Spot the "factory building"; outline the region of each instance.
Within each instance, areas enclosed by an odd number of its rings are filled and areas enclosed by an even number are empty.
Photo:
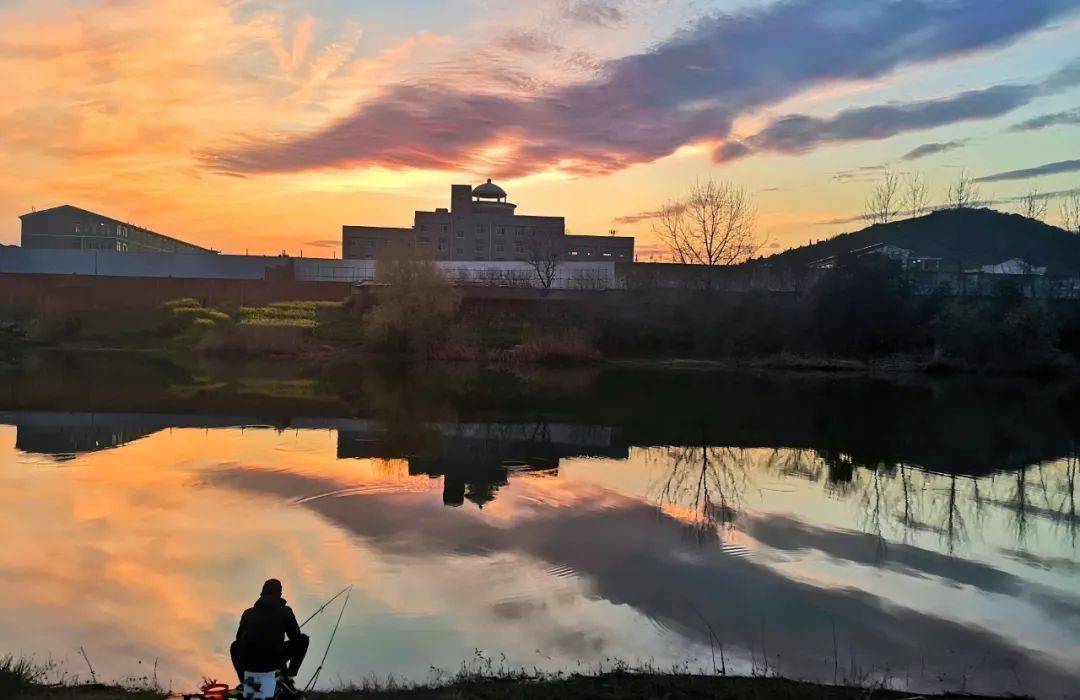
[[[159,233],[69,205],[64,205],[21,215],[21,247],[27,249],[102,250],[126,252],[211,253],[216,252]]]
[[[342,254],[345,259],[376,259],[382,250],[393,244],[403,245],[423,251],[438,261],[528,261],[537,255],[537,251],[555,249],[564,261],[632,262],[634,254],[634,237],[566,235],[564,217],[519,215],[502,188],[489,180],[475,188],[469,185],[451,185],[450,208],[439,208],[434,211],[416,211],[412,228],[344,225]]]

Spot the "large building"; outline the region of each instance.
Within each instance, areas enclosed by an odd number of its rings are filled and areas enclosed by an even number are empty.
[[[353,259],[375,259],[387,245],[400,244],[427,252],[436,260],[481,261],[527,261],[536,257],[537,251],[555,249],[564,261],[632,261],[634,256],[634,237],[566,235],[564,217],[517,215],[515,205],[507,201],[507,193],[489,180],[475,188],[469,185],[451,185],[450,209],[439,208],[434,211],[416,211],[412,228],[343,225],[343,257]]]
[[[24,249],[102,250],[129,252],[210,253],[216,252],[168,236],[69,205],[56,207],[21,215],[21,244]]]

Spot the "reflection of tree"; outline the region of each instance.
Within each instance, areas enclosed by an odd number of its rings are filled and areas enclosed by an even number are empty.
[[[1066,515],[1065,519],[1071,538],[1071,543],[1074,548],[1077,543],[1077,535],[1080,528],[1080,521],[1077,516],[1077,504],[1076,489],[1078,472],[1080,472],[1080,459],[1075,455],[1069,458],[1065,470],[1065,476],[1061,491],[1061,502],[1058,507],[1059,511]]]
[[[950,554],[954,552],[955,544],[958,538],[965,538],[966,528],[963,516],[960,509],[960,502],[958,496],[958,476],[952,473],[949,477],[949,483],[945,523],[943,530],[946,541],[947,550]]]
[[[816,451],[808,449],[773,449],[765,462],[766,470],[778,472],[782,477],[803,479],[812,482],[817,482],[821,480],[825,469],[825,464]]]
[[[742,504],[748,481],[749,456],[747,450],[740,448],[703,446],[699,447],[683,446],[665,448],[662,453],[668,463],[666,477],[659,483],[657,498],[660,505],[674,505],[689,509],[695,518],[693,524],[702,533],[730,527]]]

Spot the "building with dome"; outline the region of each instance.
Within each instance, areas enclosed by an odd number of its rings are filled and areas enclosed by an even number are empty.
[[[543,242],[545,250],[553,247],[565,261],[583,261],[632,262],[634,255],[634,237],[566,235],[564,217],[521,215],[516,213],[516,205],[509,202],[505,191],[490,180],[476,187],[459,184],[451,186],[450,207],[427,211],[415,211],[412,228],[343,225],[342,257],[348,259],[376,259],[387,246],[401,244],[431,253],[433,259],[443,261],[528,261],[537,254],[538,242]]]

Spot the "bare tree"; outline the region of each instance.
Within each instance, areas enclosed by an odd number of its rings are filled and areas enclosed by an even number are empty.
[[[899,212],[900,202],[900,176],[892,170],[886,170],[882,178],[873,188],[865,203],[865,214],[867,219],[873,223],[888,223],[896,219]]]
[[[1062,223],[1062,228],[1074,234],[1080,235],[1080,192],[1074,192],[1065,196],[1062,201],[1060,207],[1060,212]]]
[[[756,233],[756,211],[752,196],[745,188],[731,183],[709,180],[694,184],[685,200],[668,202],[659,212],[654,222],[654,232],[668,247],[677,263],[709,266],[722,266],[738,264],[754,256],[763,246]]]
[[[1021,198],[1019,204],[1019,210],[1022,215],[1031,219],[1041,220],[1045,218],[1048,212],[1048,198],[1040,193],[1038,188],[1033,188],[1030,192]]]
[[[538,233],[530,238],[526,251],[527,255],[526,260],[535,272],[542,288],[547,289],[551,288],[557,275],[559,266],[562,261],[565,250],[558,236],[545,233]]]
[[[922,216],[930,212],[929,189],[922,175],[916,171],[909,175],[904,184],[903,199],[903,205],[910,217],[915,218]]]
[[[970,208],[976,205],[979,197],[979,190],[973,179],[966,168],[961,170],[956,182],[948,187],[946,197],[946,201],[950,208],[958,209],[965,208]]]

